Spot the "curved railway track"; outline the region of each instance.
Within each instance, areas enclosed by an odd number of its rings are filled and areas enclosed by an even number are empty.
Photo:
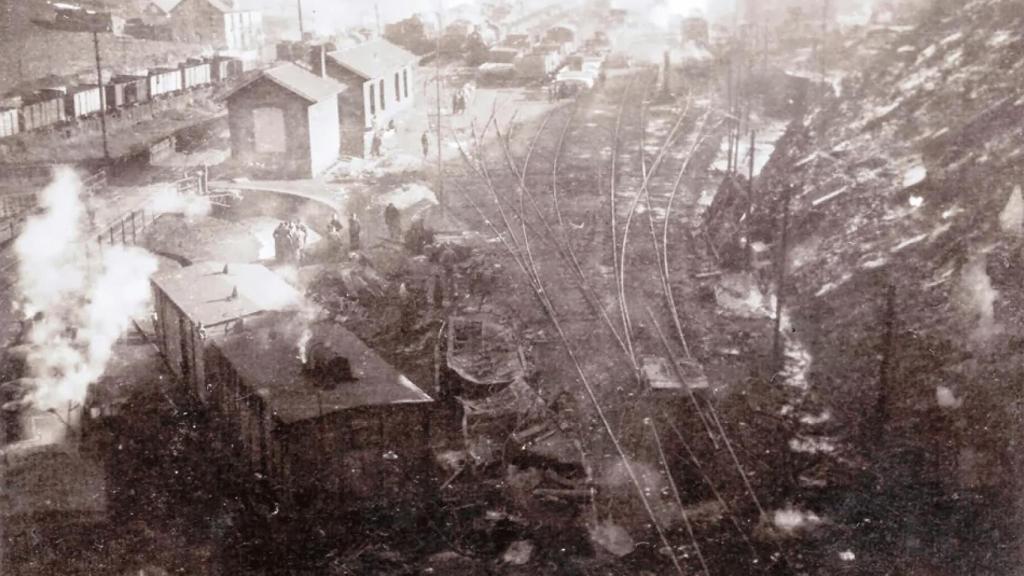
[[[697,111],[689,98],[684,106],[657,112],[662,133],[652,138],[648,126],[650,111],[646,89],[638,107],[627,105],[646,72],[639,72],[626,81],[611,115],[590,95],[546,114],[531,139],[520,164],[514,157],[506,130],[493,126],[506,170],[501,173],[490,168],[484,143],[491,121],[476,138],[473,157],[460,146],[465,163],[489,192],[500,220],[500,229],[479,204],[469,200],[523,272],[568,355],[585,396],[589,400],[663,543],[668,546],[668,535],[656,518],[621,438],[622,426],[612,427],[602,399],[605,387],[615,384],[614,374],[600,372],[603,349],[585,345],[595,333],[586,321],[581,328],[572,327],[570,314],[578,303],[558,284],[566,275],[592,314],[588,322],[598,321],[623,354],[630,373],[639,381],[640,354],[667,356],[681,381],[686,381],[678,366],[681,360],[694,362],[673,284],[687,278],[670,267],[677,258],[694,261],[707,260],[712,256],[701,251],[686,227],[694,226],[700,174],[707,171],[693,159],[710,162],[720,125],[710,104]],[[716,454],[727,454],[761,518],[765,513],[714,405],[684,385],[694,413]],[[755,560],[758,555],[732,507],[727,503],[672,418],[664,418],[686,450],[692,470],[711,491]],[[708,566],[674,483],[674,493],[702,572],[708,574]],[[639,214],[646,213],[650,243],[629,234]],[[651,307],[661,305],[661,318],[670,317],[675,347],[665,335]],[[646,417],[664,465],[668,467],[656,424]],[[646,309],[649,321],[634,321],[632,311]],[[608,164],[607,172],[594,174],[595,158]],[[534,249],[542,243],[554,250],[539,253]],[[673,555],[672,560],[678,572],[683,573],[680,560]],[[636,330],[640,323],[652,326],[653,330]],[[608,214],[601,226],[597,213]],[[610,127],[600,121],[611,116]],[[673,244],[679,237],[692,241]],[[610,286],[607,269],[611,258]],[[607,178],[607,191],[600,189]]]

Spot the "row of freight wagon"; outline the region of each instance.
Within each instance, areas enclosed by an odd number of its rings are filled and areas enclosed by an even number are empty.
[[[95,84],[69,84],[13,93],[0,100],[0,138],[55,127],[65,123],[99,114],[103,106],[108,113],[212,84],[227,81],[242,74],[243,62],[234,58],[215,58],[207,60],[191,59],[174,68],[153,68],[145,75],[116,75],[103,85],[102,98],[100,87]]]

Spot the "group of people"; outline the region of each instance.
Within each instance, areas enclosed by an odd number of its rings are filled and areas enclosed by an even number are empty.
[[[305,225],[298,221],[286,221],[279,224],[273,234],[275,245],[275,258],[280,262],[301,262],[306,245],[309,231]]]

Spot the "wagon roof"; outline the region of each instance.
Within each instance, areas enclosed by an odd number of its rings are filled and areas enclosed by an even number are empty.
[[[339,325],[328,321],[312,321],[300,311],[283,311],[265,313],[244,321],[241,329],[220,338],[214,343],[248,388],[263,398],[275,417],[285,424],[314,419],[327,414],[363,407],[430,403],[432,398],[389,364],[352,333]],[[309,373],[299,355],[299,350],[304,334],[331,354],[348,359],[354,379],[337,383],[332,390],[323,389],[317,376]]]
[[[210,327],[262,312],[298,306],[301,300],[300,294],[276,274],[259,264],[203,262],[194,265],[154,275],[151,281],[189,318]],[[223,273],[226,265],[228,273]]]

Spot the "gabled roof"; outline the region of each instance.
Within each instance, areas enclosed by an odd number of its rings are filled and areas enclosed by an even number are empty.
[[[327,58],[365,79],[377,78],[395,70],[409,65],[418,61],[418,57],[411,53],[383,39],[377,39],[355,46],[328,53]]]
[[[248,11],[245,7],[240,5],[236,0],[203,0],[215,9],[223,13]],[[177,9],[181,5],[187,0],[153,0],[153,3],[156,4],[166,12],[170,12]]]
[[[180,0],[150,0],[150,1],[146,8],[149,10],[156,9],[164,14],[168,14],[179,4]]]
[[[152,282],[190,319],[209,327],[263,312],[286,309],[298,306],[301,301],[301,295],[276,274],[260,264],[204,262],[176,270],[157,274],[152,277]],[[226,265],[229,273],[223,273]]]
[[[240,86],[228,94],[226,98],[230,98],[254,83],[262,79],[266,79],[312,103],[317,103],[335,96],[345,90],[344,86],[332,79],[318,76],[292,63],[286,63],[267,70],[252,80]]]
[[[431,403],[433,399],[388,363],[350,331],[331,321],[310,321],[302,312],[283,311],[263,314],[244,321],[240,330],[234,330],[215,341],[214,345],[230,363],[244,385],[262,398],[276,418],[285,424],[314,419],[336,412],[363,407]],[[336,382],[332,389],[324,389],[318,376],[309,372],[299,355],[299,345],[305,341],[315,343],[332,356],[340,356],[349,362],[354,380]]]

